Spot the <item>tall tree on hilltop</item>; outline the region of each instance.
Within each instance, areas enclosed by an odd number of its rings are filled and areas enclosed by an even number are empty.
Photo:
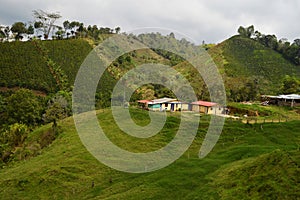
[[[79,33],[80,37],[82,37],[86,35],[86,28],[85,28],[83,23],[79,23],[79,26],[76,31]]]
[[[5,37],[6,39],[6,36],[3,30],[2,31],[2,27],[0,27],[0,41],[2,41]]]
[[[72,36],[76,36],[78,27],[81,25],[80,22],[76,21],[73,21],[69,24],[69,28],[70,26]]]
[[[36,32],[37,36],[38,37],[40,37],[38,38],[43,37],[38,33],[41,31],[42,27],[43,26],[41,22],[34,22],[34,27],[37,33]]]
[[[270,48],[274,50],[277,50],[278,48],[278,44],[277,37],[274,35],[262,35],[260,39],[259,38],[259,42],[265,46]]]
[[[294,44],[299,47],[300,47],[300,39],[295,39],[293,44]]]
[[[238,32],[240,36],[241,34],[241,36],[251,38],[252,35],[253,37],[254,33],[254,26],[252,25],[246,28],[241,26],[238,28]]]
[[[120,33],[121,28],[120,27],[116,27],[115,30],[116,35],[117,34]]]
[[[67,30],[70,30],[71,29],[70,24],[71,23],[67,20],[63,22],[63,26],[65,30],[66,36],[67,34],[67,39],[68,39],[70,34],[72,34]]]
[[[34,26],[31,24],[30,24],[27,29],[27,33],[29,36],[34,34]]]
[[[27,30],[26,25],[22,22],[16,22],[12,25],[11,30],[15,35],[15,39],[18,40],[22,39],[23,38],[23,34],[26,34],[27,32]]]
[[[34,9],[33,14],[36,20],[35,25],[38,25],[34,27],[37,28],[42,29],[42,30],[44,34],[44,38],[47,39],[49,38],[49,35],[52,30],[56,28],[55,21],[60,18],[61,18],[61,15],[57,13],[49,13],[42,10],[35,10]]]
[[[4,39],[9,40],[10,32],[10,27],[8,26],[4,27],[6,26],[0,26],[0,38]]]
[[[65,34],[65,32],[62,27],[58,26],[57,29],[58,29],[55,33],[55,34],[58,40],[59,39],[63,39],[63,38]]]

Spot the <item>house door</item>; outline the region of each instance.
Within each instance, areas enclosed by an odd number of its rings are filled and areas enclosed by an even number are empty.
[[[174,105],[176,104],[171,104],[171,111],[174,111]]]

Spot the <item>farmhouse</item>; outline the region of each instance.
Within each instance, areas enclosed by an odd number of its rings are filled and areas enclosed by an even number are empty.
[[[197,102],[192,102],[191,105],[192,111],[198,112],[206,114],[224,114],[225,112],[225,108],[222,106],[218,104],[213,102],[203,101],[195,101]]]
[[[157,99],[151,100],[139,100],[138,102],[141,108],[153,111],[187,111],[191,110],[190,105],[189,103],[178,101],[177,99],[169,98],[164,97],[164,98]]]
[[[191,109],[191,105],[189,103],[183,102],[177,100],[175,101],[169,102],[170,106],[171,106],[171,110],[169,111],[190,111]]]
[[[296,94],[289,94],[287,95],[280,95],[276,96],[268,95],[262,95],[261,98],[263,105],[271,104],[281,106],[289,106],[293,107],[296,106],[300,106],[300,95]]]
[[[178,101],[177,99],[168,98],[163,98],[151,100],[139,100],[138,102],[141,108],[153,111],[172,111],[170,112],[177,111],[191,111],[198,112],[206,114],[224,114],[225,112],[225,108],[216,103],[204,101],[198,101],[190,103]]]
[[[151,100],[139,100],[138,103],[144,108],[153,111],[169,111],[173,109],[174,110],[173,106],[175,105],[171,106],[170,102],[175,101],[178,99],[168,98],[165,97],[163,98]]]

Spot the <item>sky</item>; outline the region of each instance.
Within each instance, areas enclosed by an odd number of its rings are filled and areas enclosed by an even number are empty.
[[[218,43],[236,34],[239,26],[245,26],[254,25],[255,29],[265,34],[275,34],[279,39],[286,38],[291,41],[300,37],[300,27],[299,23],[300,15],[300,0],[196,0],[0,0],[0,24],[5,25],[10,25],[17,21],[28,22],[33,21],[32,11],[40,9],[49,12],[58,12],[63,16],[58,23],[59,24],[66,20],[72,21],[74,20],[82,22],[86,25],[95,25],[112,28],[121,27],[121,32],[129,32],[135,29],[147,27],[156,27],[173,30],[187,36],[197,43],[204,41],[207,43]]]

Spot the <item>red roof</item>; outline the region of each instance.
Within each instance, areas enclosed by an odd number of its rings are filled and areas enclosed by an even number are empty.
[[[146,103],[150,102],[150,100],[138,100],[139,103]]]
[[[217,103],[204,101],[195,101],[197,102],[192,102],[193,105],[198,105],[202,106],[211,107],[217,105]]]

